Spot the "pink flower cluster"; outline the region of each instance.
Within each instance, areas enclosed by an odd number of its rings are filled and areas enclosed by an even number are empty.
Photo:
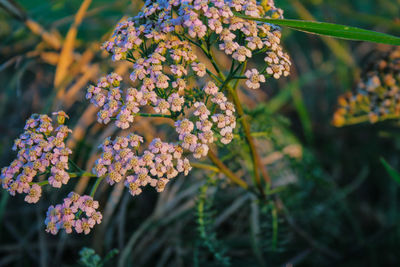
[[[131,134],[126,137],[118,137],[113,141],[109,138],[105,140],[101,147],[102,151],[101,157],[96,161],[93,172],[100,177],[105,176],[110,184],[118,183],[126,177],[125,184],[133,196],[141,193],[141,187],[145,186],[149,184],[157,189],[158,192],[162,192],[169,180],[175,177],[180,173],[187,175],[191,168],[188,159],[182,157],[183,149],[181,146],[169,143],[163,142],[158,138],[154,139],[146,150],[139,156],[139,147],[143,140],[142,136]]]
[[[143,137],[133,134],[106,139],[100,147],[102,151],[93,168],[93,173],[99,178],[105,178],[110,185],[123,182],[133,196],[140,194],[143,187],[149,184],[161,193],[169,181],[181,173],[187,175],[192,168],[184,153],[199,159],[209,153],[209,145],[217,141],[226,144],[231,143],[236,125],[235,107],[227,98],[223,91],[246,61],[256,54],[265,54],[266,67],[261,71],[254,69],[243,70],[246,77],[246,85],[252,89],[258,89],[268,75],[277,78],[288,75],[290,70],[290,59],[280,46],[281,32],[277,26],[236,17],[234,12],[253,17],[282,17],[283,12],[274,6],[273,0],[262,1],[262,5],[255,0],[147,0],[139,15],[120,23],[116,28],[112,39],[102,46],[112,55],[113,60],[127,60],[133,63],[133,70],[130,76],[131,88],[121,88],[122,77],[115,73],[102,77],[97,84],[89,87],[86,96],[99,110],[97,122],[107,124],[113,119],[117,128],[128,129],[134,121],[135,116],[154,116],[174,119],[178,142],[164,142],[157,138],[151,141],[147,148],[142,149]],[[71,130],[63,124],[68,116],[62,111],[53,113],[57,119],[57,126],[49,116],[35,114],[26,122],[25,131],[15,142],[13,150],[17,151],[17,157],[9,166],[2,169],[0,177],[2,186],[12,195],[25,192],[25,202],[36,203],[42,195],[41,185],[48,182],[33,182],[34,177],[49,173],[48,184],[58,188],[69,182],[68,161],[71,151],[64,143]],[[92,197],[71,192],[62,204],[49,207],[45,221],[47,233],[56,234],[63,228],[69,234],[73,229],[78,233],[88,234],[93,227],[101,222],[103,216],[97,211],[99,204]],[[214,45],[232,58],[231,72],[224,82],[224,76],[214,61],[211,49]],[[212,62],[218,76],[210,72],[194,53],[196,44]],[[206,83],[202,88],[192,81]],[[204,78],[213,78],[217,84]],[[140,113],[150,109],[150,113]]]
[[[155,113],[162,114],[180,113],[183,108],[184,100],[183,95],[188,86],[186,77],[190,69],[198,76],[204,76],[205,72],[205,65],[201,63],[196,62],[197,57],[192,50],[192,48],[187,41],[181,41],[176,37],[163,42],[159,42],[153,52],[145,58],[138,58],[133,65],[133,71],[130,76],[131,81],[137,84],[137,88],[129,88],[123,93],[119,86],[119,82],[122,78],[114,73],[100,79],[99,83],[95,86],[90,86],[86,96],[95,105],[102,108],[98,114],[98,122],[107,124],[114,116],[116,120],[116,126],[125,129],[130,126],[141,107],[148,105],[152,107]],[[167,58],[172,60],[168,67],[164,64]],[[128,27],[124,24],[120,26],[119,31],[122,31],[123,26]],[[174,75],[168,75],[165,73],[171,73]]]
[[[91,85],[87,91],[86,98],[91,100],[94,105],[102,109],[98,112],[98,121],[101,123],[107,124],[111,119],[114,115],[116,115],[122,105],[122,100],[120,87],[120,81],[123,79],[117,73],[113,73],[101,78],[98,82],[96,86]]]
[[[222,113],[216,113],[211,117],[218,130],[221,137],[220,141],[224,144],[227,144],[231,142],[233,138],[233,131],[236,126],[236,116],[234,115],[235,111],[234,105],[230,102],[226,100],[228,99],[220,92],[211,93],[212,99],[211,97],[211,101],[218,106],[221,112]],[[209,83],[206,87],[207,87],[211,84]]]
[[[194,117],[193,122],[188,119],[177,120],[175,124],[177,133],[179,134],[179,139],[181,142],[182,147],[190,151],[196,159],[206,156],[209,148],[208,144],[213,143],[215,139],[214,135],[214,131],[218,132],[221,137],[220,141],[224,144],[230,143],[233,138],[233,130],[236,126],[236,118],[234,114],[235,110],[234,105],[230,102],[227,99],[223,93],[219,91],[218,87],[212,82],[208,82],[203,88],[203,92],[220,111],[221,113],[216,112],[215,110],[212,116],[205,103],[201,102],[195,102],[193,106],[195,109],[193,113]]]
[[[275,7],[274,1],[270,0],[266,3],[260,4],[255,0],[165,0],[153,1],[147,0],[139,15],[119,24],[115,30],[113,39],[104,44],[104,48],[113,55],[113,60],[126,59],[131,51],[141,49],[141,45],[150,39],[159,44],[147,60],[137,60],[135,70],[132,75],[135,81],[138,76],[143,77],[149,73],[147,68],[142,68],[149,62],[158,64],[168,58],[164,54],[166,40],[183,33],[194,39],[202,39],[213,34],[217,36],[219,44],[218,48],[239,62],[243,62],[252,57],[254,53],[265,53],[265,62],[269,65],[262,74],[267,74],[277,79],[283,75],[287,76],[290,71],[290,64],[289,56],[284,53],[280,44],[281,34],[279,27],[264,23],[244,19],[234,16],[234,12],[253,17],[268,17],[277,18],[282,17],[283,11]],[[185,73],[185,64],[171,66],[173,73],[179,76]],[[197,68],[197,73],[200,77],[205,74],[205,67],[202,63],[199,67],[195,65],[191,67]],[[162,82],[158,82],[157,84],[167,87],[168,76],[158,75]],[[179,54],[173,53],[175,62],[181,59]],[[158,79],[155,75],[152,79]],[[187,50],[192,54],[191,49]],[[189,46],[186,42],[184,46]],[[145,53],[150,51],[141,51]]]
[[[133,70],[130,75],[130,81],[133,87],[121,89],[120,85],[121,77],[114,73],[100,79],[97,86],[89,86],[86,97],[99,108],[98,122],[106,124],[115,119],[116,127],[128,129],[134,121],[135,116],[158,116],[173,118],[178,136],[178,143],[166,143],[157,138],[153,140],[148,148],[139,156],[139,145],[144,141],[141,137],[133,134],[127,137],[119,137],[115,140],[107,139],[102,146],[102,153],[94,168],[94,173],[99,176],[106,176],[110,185],[124,180],[133,195],[140,194],[142,186],[149,184],[162,191],[166,183],[180,172],[187,173],[190,168],[189,159],[181,159],[182,151],[189,152],[196,159],[207,155],[210,144],[217,141],[227,144],[231,142],[236,124],[235,108],[223,92],[223,82],[211,74],[195,54],[194,43],[204,51],[214,44],[232,58],[232,67],[248,60],[255,54],[264,54],[267,65],[263,71],[253,69],[245,70],[246,84],[249,88],[256,89],[266,80],[266,76],[278,77],[289,74],[290,62],[288,55],[282,51],[280,43],[280,29],[273,25],[235,17],[234,12],[253,17],[282,17],[283,11],[275,7],[272,0],[260,4],[254,0],[165,0],[151,1],[147,0],[140,13],[136,16],[118,24],[111,39],[103,44],[103,48],[110,53],[114,61],[127,60],[133,63]],[[207,83],[201,90],[193,80]],[[220,88],[213,82],[204,79],[212,77]],[[142,110],[150,110],[151,114],[142,114]],[[213,56],[206,53],[208,59]]]
[[[92,197],[87,195],[81,196],[73,192],[71,192],[64,200],[62,204],[58,204],[55,206],[50,206],[47,212],[45,221],[46,227],[46,232],[56,235],[60,229],[64,229],[68,233],[72,233],[73,228],[78,233],[88,234],[95,224],[100,224],[102,219],[102,214],[96,210],[98,209],[99,205],[98,201],[94,201]]]
[[[29,203],[35,203],[39,200],[42,191],[40,186],[33,182],[34,177],[41,174],[50,173],[49,182],[53,187],[61,187],[62,184],[66,184],[70,178],[68,174],[68,156],[72,153],[70,149],[65,146],[65,140],[71,130],[63,124],[67,116],[63,111],[52,113],[57,116],[58,126],[54,128],[52,119],[48,116],[35,114],[28,119],[25,126],[25,132],[16,139],[12,150],[17,151],[17,157],[9,166],[2,169],[0,177],[2,186],[5,189],[12,195],[16,193],[26,193],[25,201]]]

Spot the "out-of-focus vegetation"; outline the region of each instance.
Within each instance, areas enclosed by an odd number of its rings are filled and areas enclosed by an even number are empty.
[[[258,91],[243,90],[241,95],[253,117],[252,126],[263,161],[271,172],[274,188],[268,195],[273,202],[260,202],[239,188],[229,186],[218,176],[205,177],[204,172],[194,172],[186,178],[179,177],[160,195],[150,190],[133,199],[123,186],[110,187],[103,185],[99,191],[104,217],[103,223],[89,236],[49,236],[43,230],[44,213],[48,206],[41,202],[33,208],[16,196],[14,200],[3,190],[0,194],[0,266],[15,265],[49,266],[78,264],[81,247],[91,247],[103,258],[115,247],[120,253],[104,264],[126,266],[277,266],[292,264],[302,266],[382,266],[399,264],[400,227],[399,186],[387,171],[389,165],[400,170],[398,123],[396,119],[374,124],[364,123],[338,128],[331,124],[338,96],[356,87],[373,54],[390,50],[389,46],[366,43],[341,41],[284,30],[284,45],[293,60],[292,75],[287,79],[268,82]],[[124,16],[135,15],[142,1],[54,1],[20,0],[17,5],[12,1],[0,0],[0,166],[8,164],[14,155],[10,151],[14,138],[20,133],[26,119],[33,113],[47,113],[61,106],[69,113],[74,133],[68,144],[74,148],[73,158],[83,167],[90,168],[96,158],[96,146],[107,136],[118,133],[116,128],[99,126],[95,121],[95,109],[84,100],[86,85],[114,68],[120,75],[129,75],[127,65],[112,63],[99,48],[119,20]],[[400,35],[400,0],[303,0],[276,0],[276,4],[285,11],[285,17],[340,23]],[[83,192],[91,181],[83,179],[78,183],[71,183],[60,191],[44,194],[46,200],[53,204],[60,200],[59,192]],[[163,131],[156,120],[138,120],[134,129],[149,138]],[[243,152],[233,146],[224,156],[232,168],[242,163],[235,156]],[[264,100],[263,105],[256,105],[256,101]],[[382,156],[388,165],[380,162]]]

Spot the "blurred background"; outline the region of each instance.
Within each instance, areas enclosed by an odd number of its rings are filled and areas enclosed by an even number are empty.
[[[400,128],[397,120],[381,122],[372,125],[368,122],[337,128],[331,124],[338,96],[355,88],[372,55],[389,50],[389,46],[324,38],[283,29],[283,44],[294,62],[289,78],[265,83],[259,91],[243,90],[241,94],[254,118],[252,125],[253,131],[265,133],[257,142],[265,163],[270,171],[276,191],[274,204],[257,201],[252,195],[213,176],[206,177],[203,171],[194,171],[187,177],[179,177],[160,195],[150,189],[134,198],[121,186],[110,187],[103,184],[96,197],[101,203],[104,220],[89,236],[59,234],[54,237],[44,232],[44,216],[49,205],[58,203],[72,190],[81,193],[88,191],[91,181],[84,179],[73,181],[59,190],[45,190],[43,199],[36,205],[25,204],[22,196],[11,197],[5,190],[0,191],[0,266],[76,266],[80,257],[79,252],[84,247],[92,248],[103,259],[115,248],[120,252],[105,265],[135,266],[399,266],[400,226],[400,187],[386,171],[381,158],[400,171]],[[136,14],[143,3],[139,0],[97,1],[63,0],[52,1],[30,0],[0,1],[0,167],[8,165],[15,155],[11,150],[14,139],[22,132],[26,119],[33,113],[48,113],[62,108],[71,117],[67,124],[74,131],[67,144],[74,150],[73,159],[81,167],[89,170],[98,155],[97,146],[105,137],[120,134],[114,126],[105,127],[96,123],[96,109],[84,99],[87,84],[96,82],[99,77],[113,71],[127,77],[131,67],[125,63],[114,63],[99,47],[110,35],[116,23],[122,19]],[[275,0],[277,6],[284,10],[286,18],[324,21],[356,26],[400,36],[400,0]],[[151,140],[152,136],[168,136],[168,130],[160,119],[147,118],[137,121],[133,129]],[[235,169],[235,156],[243,152],[234,149],[242,144],[238,140],[224,155],[224,160],[231,159],[230,164]],[[96,261],[96,257],[85,251],[83,258]]]

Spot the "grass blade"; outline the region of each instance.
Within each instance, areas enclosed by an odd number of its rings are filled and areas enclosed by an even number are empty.
[[[385,169],[391,178],[399,184],[400,184],[400,173],[391,166],[389,164],[385,159],[381,157],[380,160]]]
[[[280,19],[258,18],[250,17],[239,13],[235,13],[236,16],[241,18],[273,24],[288,27],[295,30],[302,31],[308,33],[327,36],[343,39],[359,41],[366,41],[370,42],[387,44],[392,45],[400,45],[400,38],[395,36],[383,33],[362,29],[360,28],[330,23],[310,21],[299,20],[289,19]]]

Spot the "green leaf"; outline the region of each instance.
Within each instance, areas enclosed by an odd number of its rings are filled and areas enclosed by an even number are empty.
[[[399,185],[400,183],[400,173],[394,169],[394,168],[389,165],[385,159],[381,157],[380,160],[386,170],[391,178],[397,182]]]
[[[387,34],[363,29],[359,28],[336,24],[322,22],[306,21],[302,20],[286,19],[280,19],[258,18],[251,17],[235,12],[236,16],[241,18],[273,24],[281,26],[285,26],[295,30],[301,31],[313,34],[321,35],[338,38],[350,40],[361,41],[366,41],[370,42],[387,44],[392,45],[400,45],[400,38],[392,35]]]

